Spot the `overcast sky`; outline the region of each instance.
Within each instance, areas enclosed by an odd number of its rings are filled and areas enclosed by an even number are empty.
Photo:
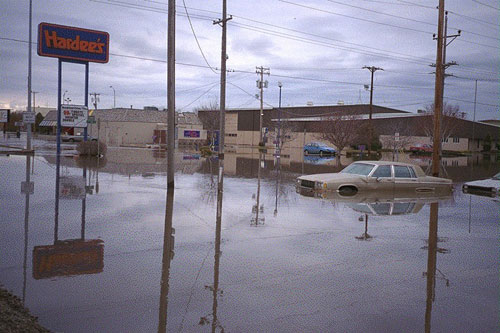
[[[310,102],[316,105],[369,103],[369,92],[364,87],[370,83],[370,72],[362,66],[376,66],[384,69],[374,74],[374,104],[415,112],[433,102],[435,81],[431,65],[436,60],[436,43],[433,39],[438,19],[438,0],[255,0],[228,0],[228,13],[234,16],[228,25],[228,78],[226,107],[231,108],[258,107],[255,66],[270,67],[269,86],[264,93],[265,104],[277,107],[279,94],[278,81],[282,82],[282,106],[300,106]],[[120,107],[166,106],[166,54],[167,0],[33,0],[33,42],[37,42],[37,25],[42,22],[73,26],[110,32],[110,59],[108,64],[90,63],[90,92],[100,93],[99,109],[113,107],[113,86],[116,92],[116,105]],[[492,0],[447,0],[448,35],[454,35],[461,28],[462,34],[447,46],[447,62],[455,61],[458,65],[450,67],[446,72],[455,76],[446,79],[445,102],[456,104],[472,119],[474,104],[474,85],[478,79],[476,119],[499,119],[499,70],[500,66],[499,3]],[[221,27],[212,23],[221,17],[222,0],[185,1],[194,32],[190,26],[182,0],[177,0],[176,55],[176,108],[186,112],[218,101],[221,36]],[[0,108],[23,109],[27,104],[29,0],[3,0],[0,13]],[[33,50],[32,90],[36,91],[36,106],[55,107],[57,99],[57,59],[37,56],[35,44]],[[84,104],[84,66],[65,63],[63,67],[63,90],[73,104]]]

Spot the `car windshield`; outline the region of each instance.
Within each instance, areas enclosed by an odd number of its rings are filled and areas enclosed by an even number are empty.
[[[500,180],[500,173],[498,173],[491,178],[495,180]]]
[[[346,173],[350,174],[363,175],[365,176],[369,174],[374,167],[375,166],[371,164],[359,163],[353,163],[341,171],[341,173]]]

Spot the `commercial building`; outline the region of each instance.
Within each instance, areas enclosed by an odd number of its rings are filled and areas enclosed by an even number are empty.
[[[123,108],[105,109],[100,109],[89,112],[91,121],[88,125],[88,134],[98,138],[109,146],[120,146],[154,144],[166,144],[167,120],[167,111],[149,107],[142,109]],[[176,113],[177,132],[175,136],[178,144],[182,145],[197,144],[204,143],[207,137],[206,132],[197,117],[195,113]],[[55,110],[49,112],[39,126],[43,126],[52,127],[52,133],[56,134],[57,118],[57,111]],[[76,135],[83,133],[83,128],[64,128],[64,132]]]
[[[321,124],[326,122],[333,117],[356,123],[355,128],[364,128],[369,121],[370,105],[354,105],[315,106],[297,107],[271,108],[264,109],[262,119],[266,146],[273,146],[276,138],[278,126],[281,130],[281,136],[285,141],[284,148],[298,148],[311,141],[322,141],[320,130]],[[411,145],[424,144],[432,144],[433,116],[425,113],[414,113],[372,105],[372,120],[373,130],[385,149],[409,149]],[[490,139],[493,149],[500,141],[500,126],[453,117],[443,117],[442,124],[443,138],[442,149],[452,151],[481,151]],[[257,146],[260,140],[260,109],[235,109],[226,111],[225,145],[250,146]],[[217,111],[199,111],[198,116],[205,125],[214,123],[212,120]]]

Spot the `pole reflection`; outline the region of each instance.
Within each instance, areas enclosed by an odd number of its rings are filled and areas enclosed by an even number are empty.
[[[26,159],[26,175],[25,182],[21,182],[21,190],[25,195],[25,209],[24,232],[24,247],[23,270],[23,282],[22,299],[22,303],[25,304],[26,295],[27,277],[27,254],[28,250],[29,218],[30,195],[34,193],[34,184],[30,178],[31,160],[31,156],[27,154]]]
[[[431,203],[430,208],[429,228],[428,247],[427,272],[427,294],[426,301],[425,324],[425,332],[428,333],[431,331],[431,325],[432,305],[434,301],[435,289],[435,279],[437,259],[437,244],[438,238],[437,234],[438,230],[438,209],[439,205],[436,201],[436,203]]]
[[[170,186],[167,190],[167,194],[165,216],[164,236],[162,262],[162,272],[160,286],[159,318],[158,332],[167,332],[168,301],[170,266],[174,256],[174,238],[175,230],[172,225],[174,198],[174,188]]]

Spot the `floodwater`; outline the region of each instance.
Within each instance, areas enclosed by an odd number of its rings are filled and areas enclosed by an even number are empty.
[[[217,185],[218,161],[192,152],[176,152],[175,190],[166,192],[166,152],[141,149],[109,149],[105,160],[81,160],[68,150],[59,159],[48,148],[33,157],[0,155],[0,282],[19,297],[44,326],[56,332],[257,332],[377,332],[381,331],[418,332],[424,331],[487,332],[497,331],[499,322],[498,239],[499,203],[491,198],[461,193],[463,181],[490,177],[500,170],[500,162],[490,155],[444,159],[442,172],[454,180],[454,192],[451,196],[397,199],[384,197],[342,201],[303,196],[295,190],[294,178],[305,173],[329,172],[338,169],[335,158],[303,160],[301,151],[283,154],[279,164],[270,151],[264,155],[249,149],[227,151],[226,156],[221,219],[217,222]],[[412,161],[427,168],[429,160],[421,157]],[[397,159],[408,160],[409,156],[401,155]]]

